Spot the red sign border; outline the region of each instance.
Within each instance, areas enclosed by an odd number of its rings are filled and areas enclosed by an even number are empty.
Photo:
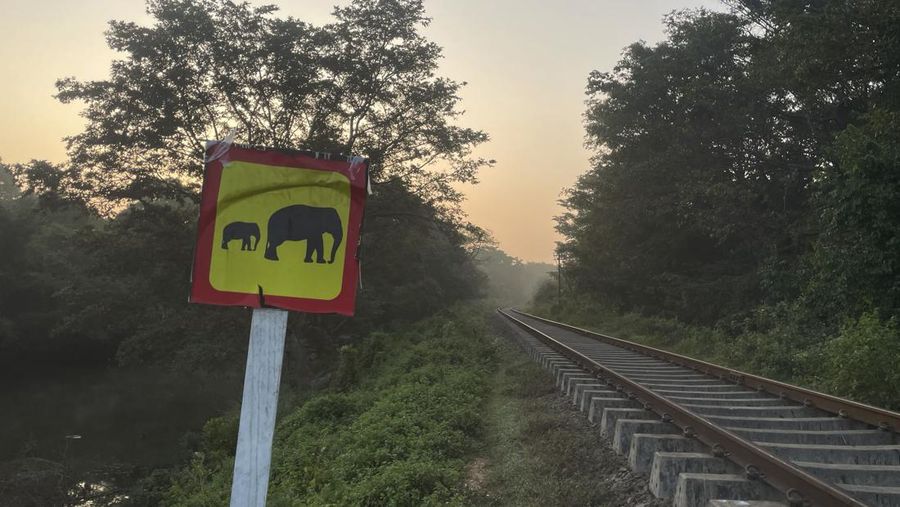
[[[195,253],[191,276],[192,280],[189,302],[231,306],[239,306],[256,308],[271,307],[310,313],[335,313],[350,316],[354,313],[359,266],[358,253],[360,231],[366,195],[368,160],[364,161],[351,172],[351,164],[345,160],[327,160],[297,152],[261,149],[231,145],[224,156],[206,163],[201,198]],[[223,159],[229,161],[241,161],[268,165],[337,172],[343,174],[350,180],[351,196],[349,218],[345,236],[346,249],[343,281],[341,291],[334,299],[324,300],[268,295],[221,291],[212,287],[209,279],[217,203],[223,169]],[[206,151],[207,161],[220,143],[207,144]]]

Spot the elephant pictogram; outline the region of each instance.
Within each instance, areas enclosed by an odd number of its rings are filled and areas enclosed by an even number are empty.
[[[335,208],[326,208],[303,205],[292,205],[280,209],[273,213],[269,219],[267,227],[267,243],[264,257],[270,260],[278,260],[277,249],[284,241],[307,241],[304,262],[309,263],[313,262],[313,254],[315,253],[317,263],[333,263],[338,249],[343,239],[343,230],[340,218]],[[326,232],[334,238],[329,258],[326,262],[324,256],[324,245],[323,236]]]
[[[255,251],[260,239],[260,231],[259,227],[256,223],[244,222],[233,222],[226,225],[223,230],[221,248],[227,250],[229,242],[236,239],[242,240],[241,247],[241,251],[248,250]],[[251,247],[251,238],[255,239],[254,240]]]

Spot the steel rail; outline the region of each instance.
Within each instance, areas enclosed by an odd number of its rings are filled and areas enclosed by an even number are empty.
[[[732,369],[663,350],[580,328],[512,309],[515,313],[575,332],[581,335],[683,366],[710,375],[716,376],[753,389],[760,390],[844,417],[863,422],[887,431],[900,432],[900,413],[890,411],[789,384]]]
[[[716,425],[645,387],[610,369],[556,339],[499,309],[499,313],[561,354],[598,377],[617,384],[625,390],[628,396],[637,400],[647,409],[656,413],[665,421],[670,422],[682,429],[684,435],[697,439],[714,450],[714,454],[720,457],[726,457],[744,468],[748,477],[763,480],[784,493],[791,506],[808,506],[837,507],[846,506],[865,507],[865,505],[842,491],[767,452],[748,441]],[[568,326],[544,319],[536,319],[574,331]],[[526,313],[513,310],[522,315],[532,317]]]

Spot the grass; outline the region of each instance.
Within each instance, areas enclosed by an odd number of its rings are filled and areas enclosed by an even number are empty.
[[[374,333],[361,342],[341,349],[341,364],[334,377],[334,389],[313,396],[279,420],[276,430],[268,505],[462,505],[466,494],[463,485],[465,465],[482,437],[481,409],[489,389],[489,379],[497,360],[492,343],[485,339],[485,314],[468,307],[446,312],[398,333]],[[183,506],[214,506],[227,504],[237,423],[233,417],[210,420],[204,432],[203,446],[191,463],[176,475],[162,503]]]
[[[490,312],[478,306],[443,313],[400,333],[376,333],[351,347],[343,347],[333,389],[312,396],[282,417],[277,426],[268,503],[271,507],[309,505],[378,505],[401,506],[442,505],[517,506],[592,505],[599,506],[654,505],[643,480],[634,477],[582,415],[574,411],[555,390],[552,379],[507,339],[489,325]],[[164,505],[205,507],[227,504],[237,423],[234,417],[220,417],[207,422],[201,445],[192,462],[167,481],[153,483]]]
[[[573,409],[567,399],[559,395],[550,376],[508,340],[501,338],[497,343],[499,362],[484,409],[484,447],[469,469],[470,477],[474,472],[479,476],[470,481],[474,504],[489,506],[566,506],[570,505],[621,506],[638,504],[655,505],[644,481],[631,474],[623,458],[616,455],[600,437],[598,429],[591,427],[584,416]]]
[[[893,410],[900,410],[900,371],[896,366],[900,360],[900,324],[894,319],[883,320],[876,314],[863,314],[857,319],[850,319],[832,336],[815,336],[781,309],[769,315],[762,308],[755,317],[759,324],[746,329],[728,329],[690,325],[671,319],[641,315],[636,313],[620,313],[585,299],[560,304],[535,304],[529,310],[534,314],[727,367]]]

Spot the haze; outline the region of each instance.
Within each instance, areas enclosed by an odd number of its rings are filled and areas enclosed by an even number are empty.
[[[611,70],[626,45],[641,39],[652,43],[663,37],[662,16],[674,10],[699,7],[723,9],[717,0],[575,0],[559,2],[532,0],[427,0],[426,6],[433,21],[425,33],[444,48],[442,75],[469,83],[462,93],[465,116],[462,124],[487,131],[493,138],[480,149],[480,154],[497,160],[496,166],[481,173],[480,184],[467,189],[466,208],[473,222],[489,230],[508,254],[530,261],[551,261],[556,239],[553,217],[561,211],[557,203],[561,191],[587,168],[589,154],[583,147],[584,86],[590,70]],[[42,158],[59,163],[66,158],[63,137],[79,132],[84,125],[78,104],[63,105],[53,99],[55,80],[68,75],[83,79],[103,79],[116,53],[107,48],[103,34],[110,18],[149,23],[142,0],[84,0],[77,2],[58,0],[4,0],[0,29],[5,41],[0,47],[0,61],[5,62],[0,91],[0,157],[8,164]],[[335,0],[271,0],[282,8],[282,13],[318,24],[327,22]]]

